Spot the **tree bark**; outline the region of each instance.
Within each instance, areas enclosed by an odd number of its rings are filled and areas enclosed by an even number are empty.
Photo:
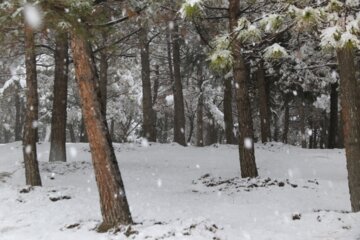
[[[283,138],[283,143],[287,144],[288,142],[289,123],[289,96],[287,95],[285,96],[284,109],[285,110],[284,117],[284,121]]]
[[[100,62],[99,81],[101,100],[101,105],[102,111],[106,119],[107,113],[107,94],[108,74],[108,57],[105,51],[107,50],[105,50],[100,53]]]
[[[55,62],[55,74],[53,96],[54,96],[53,105],[52,117],[51,130],[51,140],[49,160],[51,162],[59,161],[66,162],[66,131],[67,109],[67,104],[68,70],[68,38],[66,33],[59,33],[56,37]]]
[[[203,84],[202,67],[200,67],[201,69],[201,73],[199,68],[199,74],[198,85],[200,92],[198,100],[196,115],[196,130],[197,128],[196,137],[197,141],[196,144],[199,148],[200,147],[204,146],[204,135],[203,128],[204,130],[203,113],[204,106],[203,99]]]
[[[92,50],[85,36],[81,35],[77,32],[72,32],[71,43],[75,68],[75,73],[79,89],[83,114],[91,151],[97,185],[99,190],[101,210],[103,222],[98,228],[98,232],[103,232],[120,224],[132,224],[132,219],[127,200],[123,183],[111,140],[106,120],[101,110],[100,95],[98,87],[97,89],[98,80],[96,75],[95,64],[91,54]]]
[[[34,34],[33,30],[25,23],[25,54],[26,76],[26,87],[27,85],[26,94],[26,113],[24,126],[23,145],[23,153],[25,166],[26,184],[33,186],[42,186],[39,170],[37,156],[37,150],[36,143],[37,139],[38,111],[38,95],[37,84],[36,61],[35,45]]]
[[[305,104],[303,100],[303,94],[301,95],[302,99],[300,101],[300,122],[301,140],[301,144],[302,148],[307,148],[306,134],[305,129],[306,121]]]
[[[73,124],[68,124],[68,128],[70,137],[70,141],[73,143],[77,142],[76,141],[75,133],[74,129]]]
[[[224,99],[223,103],[224,113],[225,133],[226,144],[235,144],[234,127],[233,119],[232,106],[232,83],[230,79],[224,79]]]
[[[338,83],[332,83],[331,85],[330,104],[330,122],[328,130],[328,149],[332,149],[339,146],[337,146],[338,126],[338,92],[337,87],[338,89]]]
[[[21,117],[21,109],[20,90],[20,85],[17,81],[16,85],[15,94],[15,124],[14,128],[15,132],[14,133],[15,137],[15,141],[21,141],[21,132],[22,128]]]
[[[356,80],[355,56],[354,51],[351,47],[348,46],[344,48],[337,50],[337,56],[340,75],[340,99],[342,110],[343,129],[347,163],[348,175],[348,180],[352,210],[356,212],[360,211],[360,141],[360,102],[358,88]]]
[[[239,151],[240,155],[241,177],[257,177],[258,173],[255,160],[254,147],[253,126],[250,105],[248,89],[247,85],[248,77],[247,69],[241,51],[241,45],[236,39],[231,41],[232,45],[233,65],[233,72],[235,81],[237,84],[236,92],[237,90],[237,104],[239,119]],[[232,33],[236,27],[239,16],[240,6],[240,1],[236,0],[229,0],[229,32]]]
[[[256,74],[257,78],[258,92],[259,107],[260,117],[261,133],[261,137],[262,143],[265,143],[271,140],[270,116],[270,108],[269,99],[266,82],[264,69],[263,64],[263,62],[260,62],[258,66],[258,70]]]
[[[174,93],[174,141],[180,144],[180,145],[187,146],[185,138],[185,112],[183,95],[183,91],[180,66],[181,62],[180,53],[180,38],[179,33],[178,26],[176,22],[174,22],[174,28],[172,34],[172,45],[173,55],[174,77],[174,85],[173,89]]]
[[[142,92],[143,96],[142,97],[143,119],[143,137],[147,138],[150,142],[156,142],[156,132],[155,113],[152,106],[153,106],[152,92],[151,88],[150,69],[149,48],[149,44],[147,35],[148,33],[147,26],[148,25],[144,24],[141,29],[139,36],[139,41],[141,56],[141,64],[142,72],[141,70],[142,82]]]

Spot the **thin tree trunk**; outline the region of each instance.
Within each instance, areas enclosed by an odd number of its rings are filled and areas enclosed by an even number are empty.
[[[174,141],[181,145],[186,146],[185,133],[185,112],[183,94],[183,90],[182,83],[180,66],[181,62],[180,55],[180,39],[178,27],[177,23],[175,21],[172,37],[173,62],[174,70],[174,89],[173,87],[174,93]]]
[[[263,67],[263,62],[260,62],[258,66],[258,70],[256,75],[257,77],[258,94],[259,104],[260,119],[261,131],[261,137],[262,143],[265,143],[271,140],[270,116],[270,109],[269,98],[266,84],[264,68]]]
[[[37,139],[38,103],[37,78],[36,67],[36,58],[34,37],[34,33],[32,29],[25,23],[25,54],[26,76],[26,87],[27,85],[26,94],[26,113],[24,126],[23,145],[23,151],[25,167],[26,183],[27,185],[36,186],[42,186],[39,170],[37,156],[37,150],[36,143]]]
[[[68,38],[66,33],[59,33],[56,37],[55,62],[55,71],[54,88],[53,95],[54,95],[52,116],[51,131],[51,140],[49,160],[51,162],[59,161],[66,162],[66,132],[67,104],[68,70]]]
[[[139,41],[141,56],[141,64],[142,72],[141,70],[142,82],[142,91],[143,97],[142,95],[143,118],[143,136],[152,142],[156,142],[156,132],[155,113],[153,109],[151,84],[150,73],[149,44],[147,36],[148,32],[146,24],[141,28],[139,35]]]
[[[306,121],[305,106],[304,106],[305,104],[303,100],[303,95],[301,95],[302,99],[300,101],[300,122],[301,140],[301,144],[302,148],[307,148],[306,134],[305,129]]]
[[[356,70],[354,61],[355,57],[354,50],[348,46],[337,51],[337,56],[340,74],[340,99],[342,110],[343,129],[346,154],[350,195],[352,210],[356,212],[360,211],[360,160],[360,116],[360,102],[358,88],[356,81]]]
[[[80,132],[79,141],[80,142],[85,143],[83,142],[88,142],[87,132],[86,131],[85,127],[84,116],[82,116],[80,125],[80,129],[79,134]]]
[[[99,82],[101,99],[101,103],[102,111],[106,119],[107,113],[107,94],[108,74],[108,57],[105,51],[105,50],[100,53],[100,61]]]
[[[284,121],[283,138],[283,143],[287,144],[288,142],[289,123],[289,96],[286,95],[285,97],[284,108],[285,111],[284,116]]]
[[[98,87],[97,89],[98,80],[96,75],[95,64],[91,55],[92,50],[87,41],[86,37],[76,32],[72,32],[71,45],[74,61],[76,78],[78,84],[85,124],[88,135],[96,179],[97,185],[99,190],[101,210],[103,222],[98,228],[98,232],[104,232],[120,224],[132,224],[132,220],[127,200],[123,183],[111,140],[106,120],[101,110],[100,95]]]
[[[253,127],[247,83],[248,79],[248,75],[244,59],[241,52],[242,49],[239,41],[230,41],[232,42],[233,68],[234,79],[237,84],[237,95],[236,93],[239,119],[239,151],[240,155],[241,177],[257,177],[258,173],[255,160],[254,146]],[[232,33],[236,27],[239,16],[240,6],[240,2],[237,0],[229,0],[229,32]]]
[[[15,124],[14,128],[15,134],[15,141],[21,141],[21,132],[22,128],[21,119],[21,107],[20,94],[19,89],[20,91],[20,84],[18,83],[16,83],[15,98]]]
[[[204,135],[203,128],[204,130],[203,113],[204,106],[203,99],[203,84],[202,67],[200,67],[199,72],[198,86],[200,91],[199,97],[198,100],[196,116],[196,125],[197,131],[196,138],[197,140],[196,145],[200,147],[204,146]]]
[[[70,141],[73,143],[77,142],[76,141],[75,133],[74,129],[73,124],[68,124],[68,128],[70,137]]]
[[[337,147],[338,124],[338,92],[337,87],[338,89],[338,83],[332,83],[331,85],[330,104],[330,122],[328,130],[328,148],[331,149]]]
[[[224,77],[224,99],[223,103],[224,113],[225,133],[226,143],[229,144],[234,144],[235,142],[234,129],[233,117],[232,108],[232,83],[230,79],[225,79]]]

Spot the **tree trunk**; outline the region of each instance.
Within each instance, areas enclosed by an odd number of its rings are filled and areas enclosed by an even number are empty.
[[[196,116],[196,130],[197,128],[196,138],[197,140],[196,145],[200,147],[204,146],[204,135],[203,128],[204,130],[203,113],[204,106],[203,99],[203,85],[202,66],[201,68],[200,66],[201,70],[199,68],[199,74],[198,85],[200,92],[198,100]]]
[[[141,30],[139,34],[139,41],[141,56],[141,64],[142,72],[141,70],[142,82],[142,91],[143,97],[142,95],[143,118],[143,137],[147,138],[150,142],[156,142],[156,132],[155,113],[153,109],[151,85],[150,72],[149,46],[147,34],[148,34],[147,26],[142,26]]]
[[[232,83],[230,79],[224,79],[224,99],[223,103],[224,113],[225,133],[226,143],[229,144],[234,144],[235,142],[234,129],[233,117],[232,108]]]
[[[261,137],[262,143],[265,143],[271,140],[270,116],[270,108],[269,99],[266,82],[265,78],[265,74],[263,66],[263,62],[260,62],[258,66],[258,70],[256,74],[257,78],[258,93],[259,107],[260,116],[261,132]]]
[[[73,124],[68,124],[68,128],[70,137],[70,141],[73,143],[77,142],[76,141],[75,133],[74,129]]]
[[[172,37],[173,55],[174,77],[174,89],[173,87],[174,95],[174,141],[181,145],[186,146],[185,133],[185,112],[183,94],[183,90],[182,83],[180,66],[181,62],[180,55],[180,39],[178,31],[178,26],[176,22],[174,22],[174,27]]]
[[[49,160],[51,162],[59,161],[66,162],[66,134],[67,100],[68,74],[68,38],[66,33],[59,33],[56,37],[55,62],[55,71],[54,88],[53,95],[54,95],[52,116],[51,131],[51,140]]]
[[[283,138],[283,143],[287,144],[288,142],[289,123],[289,96],[286,95],[285,97],[284,108],[285,111],[284,116],[284,121]]]
[[[101,100],[101,105],[102,111],[106,119],[107,113],[107,94],[108,74],[108,57],[105,51],[105,50],[100,53],[100,62],[99,81]]]
[[[330,104],[330,122],[328,130],[328,149],[332,149],[339,146],[337,146],[338,126],[338,92],[337,87],[338,89],[338,83],[332,83],[331,85]]]
[[[339,66],[340,78],[340,99],[342,110],[343,129],[347,163],[349,188],[352,210],[356,212],[360,211],[360,141],[360,102],[358,88],[356,81],[355,57],[354,50],[348,46],[337,51],[337,57]]]
[[[241,171],[241,177],[257,177],[258,175],[255,159],[254,148],[253,126],[250,105],[247,83],[248,79],[248,75],[244,59],[241,52],[241,46],[238,40],[232,41],[233,68],[234,79],[237,84],[237,95],[236,93],[239,119],[239,147]],[[232,33],[236,27],[239,15],[240,7],[240,2],[237,0],[229,0],[229,32]]]
[[[21,141],[21,132],[22,128],[21,119],[21,108],[20,91],[20,84],[18,83],[16,83],[15,98],[15,124],[14,129],[15,133],[15,141]]]
[[[79,134],[80,134],[79,138],[79,142],[86,143],[84,142],[88,142],[88,140],[87,133],[85,127],[84,116],[82,116],[80,125],[80,129]]]
[[[307,148],[306,134],[305,129],[306,121],[305,104],[303,100],[303,95],[301,95],[302,99],[300,101],[300,122],[301,140],[301,144],[302,148]]]
[[[99,226],[98,231],[103,232],[120,224],[132,224],[132,220],[120,172],[112,144],[106,120],[101,110],[100,95],[98,87],[97,89],[98,80],[96,75],[95,64],[91,55],[92,50],[87,41],[86,37],[76,32],[72,32],[71,45],[75,68],[75,73],[80,95],[83,114],[87,133],[89,141],[96,179],[97,185],[99,190],[101,210],[103,219],[103,223]]]
[[[25,54],[26,76],[26,87],[27,85],[26,94],[26,113],[24,126],[23,145],[23,151],[25,167],[26,183],[27,185],[36,186],[42,186],[39,170],[37,156],[37,150],[36,143],[37,139],[38,111],[38,98],[37,83],[36,62],[36,58],[34,37],[34,33],[32,29],[25,23]]]

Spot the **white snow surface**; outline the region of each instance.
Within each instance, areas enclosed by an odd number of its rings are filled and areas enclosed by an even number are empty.
[[[316,239],[330,240],[341,239],[354,240],[360,238],[360,214],[350,213],[350,206],[344,150],[309,150],[277,143],[270,143],[266,145],[255,144],[256,156],[260,177],[252,180],[237,178],[240,174],[237,145],[215,145],[202,148],[190,147],[182,147],[176,144],[165,145],[150,143],[146,148],[139,144],[115,144],[115,148],[133,218],[137,225],[131,226],[134,233],[126,237],[123,231],[98,234],[94,229],[101,221],[98,193],[92,167],[88,144],[67,144],[68,154],[68,163],[48,163],[49,143],[38,144],[38,153],[43,187],[37,187],[27,193],[19,193],[25,186],[21,143],[17,142],[0,146],[0,240],[40,240],[44,239],[59,240],[85,239],[90,240],[141,239],[249,240],[293,240]],[[69,197],[56,202],[49,199]],[[294,216],[300,216],[300,220],[293,220]]]

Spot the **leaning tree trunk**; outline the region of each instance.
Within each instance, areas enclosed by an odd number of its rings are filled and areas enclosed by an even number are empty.
[[[181,145],[186,146],[185,133],[185,112],[183,94],[183,90],[181,78],[181,73],[180,66],[181,62],[180,55],[180,38],[177,23],[174,23],[174,27],[172,37],[173,55],[174,77],[174,88],[173,86],[174,94],[174,141]]]
[[[360,141],[360,102],[356,79],[355,57],[354,50],[349,46],[338,50],[337,54],[340,76],[340,98],[342,110],[343,129],[347,163],[348,175],[348,180],[352,210],[356,212],[360,211]]]
[[[328,148],[331,149],[337,147],[338,124],[338,92],[337,87],[338,89],[338,84],[337,82],[331,84],[330,104],[330,121],[328,131]]]
[[[37,78],[36,69],[36,58],[34,37],[34,33],[32,29],[25,23],[25,54],[26,76],[26,100],[26,113],[24,125],[23,146],[23,151],[25,167],[26,183],[27,185],[36,186],[42,186],[39,170],[37,156],[37,152],[36,143],[37,139],[38,103]]]
[[[139,36],[139,41],[141,56],[141,64],[142,72],[141,70],[142,82],[142,91],[143,95],[142,99],[143,115],[143,136],[152,142],[156,142],[156,124],[155,113],[153,109],[153,103],[151,87],[150,70],[149,48],[149,44],[147,35],[148,33],[146,23],[141,29]]]
[[[95,70],[95,64],[91,55],[91,48],[85,37],[77,32],[72,32],[71,45],[74,61],[76,78],[79,88],[83,114],[91,151],[97,185],[99,190],[101,210],[103,219],[103,223],[99,226],[98,231],[102,232],[121,224],[131,224],[132,220],[120,172],[112,144],[106,120],[101,110],[100,95],[99,90],[97,87],[98,81]]]
[[[59,33],[56,37],[55,62],[55,71],[54,88],[53,95],[54,95],[52,116],[51,131],[51,140],[49,161],[52,162],[59,161],[66,162],[66,132],[67,104],[68,70],[68,38],[66,33]]]
[[[239,119],[239,147],[241,171],[241,175],[243,178],[248,177],[257,177],[258,173],[255,160],[253,129],[253,127],[248,89],[247,85],[248,75],[244,59],[241,52],[241,46],[238,40],[233,40],[232,42],[233,68],[234,79],[237,84],[237,104]],[[229,0],[229,32],[232,33],[236,27],[239,15],[240,8],[238,0]]]
[[[258,66],[258,70],[256,74],[257,78],[258,93],[259,105],[260,118],[261,132],[261,137],[262,143],[265,143],[271,140],[270,116],[270,109],[269,98],[266,83],[265,74],[263,64],[263,62],[260,62]]]

